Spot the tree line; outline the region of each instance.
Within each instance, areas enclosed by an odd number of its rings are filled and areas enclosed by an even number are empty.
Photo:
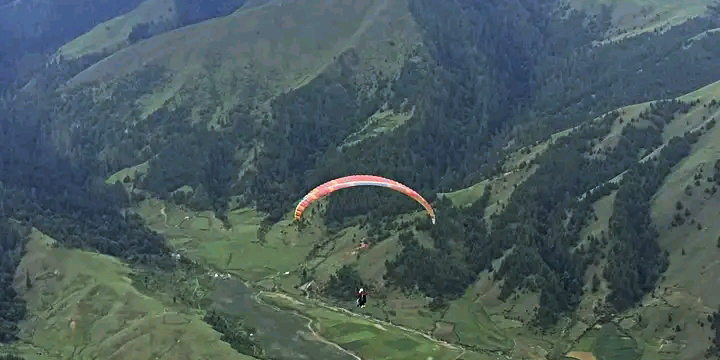
[[[0,343],[5,343],[15,340],[18,329],[17,323],[23,319],[26,310],[25,306],[25,302],[16,292],[13,287],[14,276],[25,248],[25,241],[23,235],[18,232],[6,218],[0,219]]]
[[[706,353],[706,357],[711,358],[711,357],[720,358],[720,309],[707,317],[710,324],[710,327],[713,331],[713,335],[711,338],[711,346],[707,349]]]

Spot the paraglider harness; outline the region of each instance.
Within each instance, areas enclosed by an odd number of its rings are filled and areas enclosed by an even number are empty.
[[[363,288],[360,288],[360,289],[357,294],[357,307],[364,307],[367,301],[367,292],[365,292]]]

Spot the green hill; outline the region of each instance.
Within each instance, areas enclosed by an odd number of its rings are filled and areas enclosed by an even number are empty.
[[[574,7],[594,12],[603,11],[602,6],[609,6],[605,10],[611,13],[613,26],[606,34],[607,40],[612,41],[648,32],[663,31],[672,26],[677,25],[697,16],[703,15],[708,5],[712,4],[713,0],[693,0],[680,3],[671,1],[659,0],[636,0],[631,1],[599,0],[579,0],[570,2]]]
[[[134,9],[127,13],[99,24],[89,31],[59,48],[57,55],[67,58],[78,58],[88,54],[108,52],[113,52],[127,45],[128,37],[136,26],[143,23],[156,22],[166,22],[174,23],[178,21],[175,9],[175,0],[151,0],[143,2]]]
[[[103,265],[109,272],[92,274],[101,288],[117,292],[128,268],[148,275],[141,281],[121,291],[142,299],[142,310],[113,307],[92,319],[106,334],[75,350],[87,354],[112,354],[121,329],[107,324],[126,312],[149,311],[181,293],[168,286],[183,269],[169,264],[170,254],[181,254],[197,267],[238,277],[264,290],[251,298],[281,311],[294,311],[309,323],[306,336],[337,350],[336,356],[407,358],[417,352],[438,358],[541,358],[570,357],[648,359],[701,359],[714,340],[709,320],[720,305],[712,291],[718,269],[716,192],[720,182],[717,120],[720,115],[720,19],[707,0],[680,3],[587,1],[451,2],[435,0],[267,1],[227,5],[214,16],[131,42],[128,38],[137,26],[161,17],[168,3],[148,0],[129,12],[101,24],[57,50],[61,56],[21,91],[2,99],[3,137],[10,146],[0,164],[24,170],[2,173],[4,208],[15,209],[7,215],[56,239],[64,256],[89,257],[78,264],[101,261],[76,247],[121,258],[127,264]],[[291,220],[293,206],[311,188],[334,177],[361,173],[384,175],[411,186],[432,201],[439,218],[433,227],[417,204],[403,196],[375,188],[345,189],[310,206],[300,224]],[[355,285],[371,288],[370,306],[348,313]],[[69,292],[57,284],[53,305],[77,296],[104,297],[88,286]],[[44,311],[32,290],[7,297],[27,301],[28,320]],[[233,300],[205,302],[194,295],[188,300],[201,314],[213,306],[232,308]],[[173,333],[172,325],[138,322],[131,328]],[[39,338],[26,341],[49,352],[55,339],[37,332]],[[210,327],[200,324],[191,337],[218,341]],[[62,315],[48,314],[40,326],[51,327],[76,308],[66,308]],[[17,264],[16,285],[36,249]],[[268,340],[260,345],[280,355],[282,347]],[[229,291],[229,284],[212,282],[217,292]],[[177,315],[188,321],[197,314]]]
[[[228,344],[220,340],[221,334],[217,333],[196,314],[175,308],[156,299],[142,294],[131,285],[131,270],[114,258],[98,254],[60,248],[53,246],[54,240],[35,230],[30,235],[26,255],[18,266],[16,286],[27,300],[29,315],[22,326],[24,344],[19,346],[20,352],[30,359],[93,358],[122,359],[131,357],[147,359],[196,359],[206,357],[229,359],[254,359],[237,353]],[[25,274],[31,277],[32,288],[25,288]]]

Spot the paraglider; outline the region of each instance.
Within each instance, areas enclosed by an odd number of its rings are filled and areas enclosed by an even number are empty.
[[[357,307],[364,308],[367,301],[367,292],[362,288],[360,288],[356,295],[357,299]]]
[[[302,198],[295,210],[295,220],[299,220],[303,212],[311,203],[320,198],[328,195],[337,190],[350,187],[359,186],[377,186],[389,188],[402,193],[412,198],[422,205],[430,217],[433,224],[435,224],[435,214],[431,205],[420,195],[414,190],[396,181],[377,176],[369,175],[353,175],[335,179],[319,185]]]

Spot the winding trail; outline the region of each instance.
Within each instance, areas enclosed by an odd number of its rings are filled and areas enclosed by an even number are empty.
[[[453,359],[455,360],[459,359],[469,351],[463,346],[456,345],[433,337],[416,329],[413,329],[369,316],[352,312],[346,309],[326,304],[319,301],[313,305],[322,307],[328,310],[346,314],[347,315],[362,318],[381,328],[384,326],[394,327],[409,333],[425,338],[425,339],[453,350],[460,351],[460,354]],[[313,319],[294,310],[291,312],[308,321],[308,328],[314,336],[315,336],[322,342],[335,347],[341,351],[349,355],[358,360],[363,360],[359,356],[324,338],[312,328]],[[263,293],[272,296],[278,296],[289,300],[296,303],[305,304],[288,295],[278,292],[259,291],[252,296],[259,303],[270,307],[277,310],[288,311],[266,302],[260,297]]]
[[[314,319],[311,318],[302,314],[297,311],[293,310],[292,312],[297,316],[302,318],[308,321],[307,327],[310,332],[321,342],[334,347],[340,351],[352,357],[357,360],[363,360],[363,359],[346,349],[335,343],[328,340],[315,331],[312,326]],[[287,311],[276,306],[268,303],[263,300],[260,296],[263,293],[273,294],[289,298],[290,299],[295,302],[297,302],[297,300],[283,294],[277,293],[270,293],[263,291],[261,291],[256,293],[252,296],[254,300],[261,304],[269,307],[281,312]]]

